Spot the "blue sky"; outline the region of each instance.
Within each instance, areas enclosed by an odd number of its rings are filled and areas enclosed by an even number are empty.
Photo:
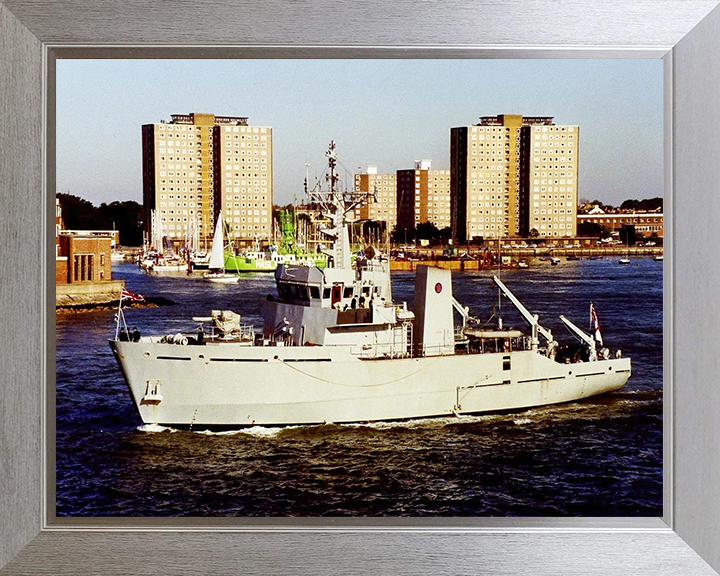
[[[639,199],[662,196],[663,166],[663,89],[661,60],[604,59],[582,60],[555,59],[545,60],[149,60],[58,60],[57,65],[57,191],[73,194],[95,203],[142,199],[141,126],[170,119],[171,114],[210,113],[222,116],[248,116],[250,125],[273,127],[275,205],[302,199],[307,162],[312,176],[321,176],[326,164],[324,154],[331,139],[336,142],[342,183],[350,184],[352,174],[374,164],[382,174],[414,166],[414,160],[431,159],[434,169],[449,169],[450,128],[477,123],[479,117],[506,113],[533,116],[554,116],[556,124],[580,125],[579,196],[616,205],[628,198]]]

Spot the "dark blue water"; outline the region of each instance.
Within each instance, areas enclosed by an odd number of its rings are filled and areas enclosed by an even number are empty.
[[[613,260],[565,262],[555,268],[546,263],[523,270],[502,272],[502,279],[562,344],[573,340],[558,318],[560,313],[587,329],[591,299],[599,315],[606,346],[633,359],[633,376],[622,391],[585,401],[497,415],[353,426],[333,425],[209,433],[201,430],[149,432],[143,429],[106,341],[114,334],[113,312],[90,312],[57,316],[56,396],[57,416],[57,516],[269,516],[661,516],[662,512],[662,262],[639,258],[626,267]],[[129,263],[113,267],[113,277],[125,280],[130,291],[172,299],[178,305],[128,310],[128,322],[144,333],[168,334],[195,327],[190,318],[215,309],[232,309],[260,326],[260,301],[274,290],[272,275],[248,275],[232,286],[209,284],[198,278],[148,276]],[[478,317],[489,318],[498,299],[489,271],[453,275],[454,295]],[[393,274],[394,299],[412,303],[413,274]],[[505,326],[525,326],[506,299],[501,306]]]

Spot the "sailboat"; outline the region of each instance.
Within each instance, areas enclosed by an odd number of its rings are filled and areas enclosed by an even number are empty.
[[[204,250],[200,251],[199,230],[196,222],[194,219],[190,219],[186,233],[186,243],[188,258],[188,265],[193,270],[207,270],[209,267],[209,261],[210,255]]]
[[[624,257],[619,259],[618,263],[622,265],[626,265],[630,264],[629,253],[629,242],[630,241],[626,242],[626,253]]]
[[[213,239],[209,264],[210,271],[205,273],[203,277],[208,281],[216,283],[237,283],[239,280],[239,276],[232,274],[225,273],[224,260],[224,235],[222,214],[220,213],[217,221]]]
[[[140,261],[140,267],[147,272],[155,273],[159,274],[168,272],[172,273],[186,271],[187,265],[184,260],[174,253],[163,221],[161,217],[157,216],[156,212],[152,210],[151,215],[152,236],[150,249]]]

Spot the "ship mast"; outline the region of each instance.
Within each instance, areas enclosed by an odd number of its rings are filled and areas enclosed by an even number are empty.
[[[336,168],[337,164],[337,155],[334,141],[331,142],[326,153],[328,160],[328,170],[325,176],[325,180],[328,186],[328,192],[321,191],[319,184],[312,190],[308,192],[308,200],[319,205],[321,212],[331,220],[331,226],[321,231],[333,238],[333,247],[334,267],[339,268],[351,268],[351,252],[347,226],[348,220],[347,214],[354,210],[357,206],[367,201],[368,194],[343,193],[338,186],[339,179]]]
[[[337,155],[335,147],[335,142],[331,140],[326,156],[328,159],[329,171],[326,176],[326,180],[329,184],[330,201],[334,209],[331,217],[333,224],[333,234],[336,239],[334,246],[335,258],[335,266],[339,268],[350,268],[351,260],[349,237],[346,225],[346,214],[347,212],[343,196],[339,190],[337,185],[339,180],[336,169],[337,159]]]

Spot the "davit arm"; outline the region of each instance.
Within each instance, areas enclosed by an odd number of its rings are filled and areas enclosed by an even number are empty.
[[[493,280],[503,293],[515,306],[531,327],[532,331],[531,342],[532,348],[536,349],[539,343],[539,339],[538,334],[540,334],[547,340],[549,353],[553,353],[557,345],[553,338],[551,331],[539,325],[538,319],[538,315],[531,313],[500,280],[497,276],[493,276]]]
[[[558,316],[562,322],[583,341],[589,346],[589,360],[592,361],[597,360],[596,342],[591,336],[572,323],[572,322],[562,315]]]

